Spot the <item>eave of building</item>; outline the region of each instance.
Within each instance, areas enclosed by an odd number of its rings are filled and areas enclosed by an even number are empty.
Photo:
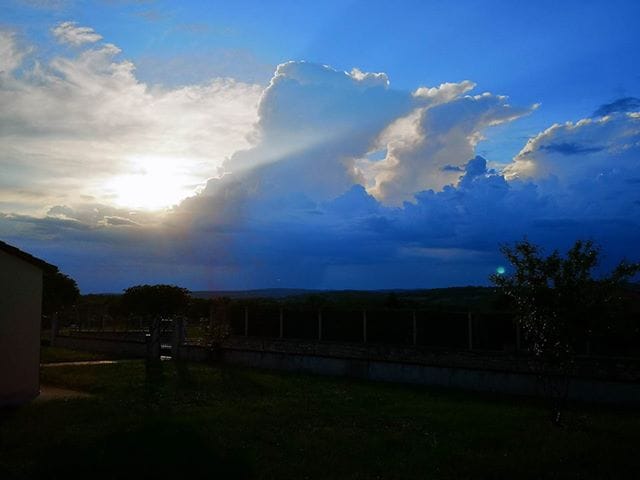
[[[0,240],[0,251],[1,251],[18,258],[36,267],[40,268],[43,272],[47,272],[52,273],[58,271],[57,267],[28,253],[21,250]]]

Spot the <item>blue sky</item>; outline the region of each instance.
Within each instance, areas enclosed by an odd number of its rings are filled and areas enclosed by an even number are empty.
[[[636,28],[640,5],[631,1],[532,2],[478,1],[440,2],[304,2],[9,1],[3,7],[0,43],[4,58],[0,75],[1,127],[0,237],[45,258],[76,278],[84,291],[117,291],[135,283],[170,282],[196,289],[273,287],[350,288],[426,287],[483,283],[500,262],[497,244],[528,236],[549,248],[564,247],[580,236],[600,241],[610,262],[636,254],[628,247],[640,238],[637,186],[639,167],[640,56]]]

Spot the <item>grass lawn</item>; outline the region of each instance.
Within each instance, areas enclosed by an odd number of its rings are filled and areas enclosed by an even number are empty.
[[[52,363],[67,362],[88,361],[113,359],[114,357],[107,354],[79,351],[57,347],[41,347],[41,354],[40,363]]]
[[[541,404],[525,400],[326,377],[197,364],[177,365],[171,361],[148,367],[143,360],[109,365],[52,367],[42,370],[43,383],[93,393],[92,398],[34,403],[15,410],[0,410],[0,479],[27,478],[265,478],[350,478],[355,479],[386,478],[504,478],[513,479],[558,478],[640,478],[640,412],[597,407],[573,407],[564,428],[552,427]]]

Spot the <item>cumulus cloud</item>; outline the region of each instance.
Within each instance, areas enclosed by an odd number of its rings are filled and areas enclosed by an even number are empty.
[[[181,198],[194,192],[208,178],[216,175],[224,159],[235,151],[250,145],[248,137],[257,118],[257,106],[262,87],[217,77],[208,83],[171,88],[164,88],[146,84],[136,79],[134,63],[119,58],[120,49],[112,44],[91,45],[70,56],[58,56],[46,62],[25,62],[27,51],[19,48],[14,35],[2,31],[0,35],[4,76],[0,88],[0,140],[0,164],[2,168],[0,210],[42,214],[52,205],[83,203],[83,196],[92,196],[97,203],[112,204],[127,194],[122,187],[161,198],[164,190],[168,196],[167,179],[172,181],[171,189]]]
[[[28,52],[18,46],[16,35],[14,32],[0,30],[0,78],[6,78],[21,64],[24,57]]]
[[[363,72],[359,69],[354,67],[349,74],[349,76],[361,83],[363,85],[369,85],[373,86],[377,85],[388,86],[389,84],[388,76],[383,72]]]
[[[60,23],[53,28],[52,32],[56,39],[61,43],[66,43],[75,46],[79,46],[88,43],[94,43],[104,38],[89,27],[82,27],[77,25],[77,22],[71,21],[66,21]]]
[[[324,288],[388,288],[482,283],[501,261],[497,246],[526,236],[549,247],[562,247],[581,236],[601,241],[613,259],[640,238],[639,114],[626,111],[551,127],[532,138],[503,172],[487,168],[487,160],[474,150],[487,128],[521,118],[537,108],[512,106],[504,96],[489,93],[470,95],[475,85],[468,81],[399,92],[384,73],[348,72],[300,61],[279,65],[267,88],[219,78],[207,84],[168,89],[146,85],[136,78],[134,64],[120,58],[117,46],[103,44],[90,46],[70,57],[59,57],[19,74],[22,60],[13,61],[0,86],[0,140],[1,179],[0,232],[4,238],[56,264],[78,279],[84,291],[118,290],[136,283],[175,283],[199,289],[289,286]],[[193,188],[209,177],[206,185],[171,209],[158,213],[119,203],[115,185],[129,182],[142,192],[146,179],[162,190],[167,178]],[[19,56],[14,37],[8,36],[9,52]]]
[[[272,164],[270,168],[260,168],[261,183],[266,182],[273,188],[285,188],[277,182],[292,183],[311,197],[319,199],[339,194],[355,182],[363,184],[372,195],[386,203],[398,205],[403,201],[412,199],[414,194],[426,188],[440,189],[457,181],[458,177],[442,167],[473,157],[475,146],[486,128],[514,120],[530,112],[533,108],[511,107],[505,97],[487,93],[474,96],[463,95],[475,86],[472,82],[446,83],[434,88],[422,87],[411,93],[392,90],[386,75],[365,73],[355,69],[350,72],[339,72],[328,67],[302,62],[290,62],[279,66],[260,102],[257,130],[258,143],[256,147],[233,156],[224,164],[227,171],[236,172]],[[370,154],[377,151],[385,152],[382,159],[372,159]]]
[[[256,126],[256,146],[250,149],[236,153],[225,162],[224,169],[235,174],[250,171],[247,181],[257,188],[282,190],[294,188],[317,200],[330,198],[343,192],[356,181],[355,159],[367,152],[375,138],[389,123],[410,110],[412,102],[410,94],[390,89],[385,75],[364,73],[359,71],[343,72],[324,66],[303,62],[289,62],[279,66],[261,99],[258,111],[259,120]],[[214,182],[209,189],[216,188]]]
[[[171,222],[183,235],[180,242],[188,242],[190,262],[211,264],[210,284],[241,288],[271,285],[301,285],[323,288],[385,288],[482,282],[501,260],[496,246],[526,236],[550,247],[564,246],[576,238],[588,236],[605,243],[615,257],[630,239],[640,239],[640,222],[628,212],[636,200],[632,190],[612,177],[598,179],[600,183],[565,186],[550,180],[507,179],[502,173],[488,168],[486,160],[480,156],[462,157],[468,152],[474,153],[475,135],[491,125],[515,119],[536,107],[518,108],[508,105],[505,97],[488,94],[466,97],[466,86],[445,89],[461,92],[457,97],[436,93],[416,100],[416,95],[391,91],[386,81],[364,86],[352,75],[316,65],[292,63],[281,66],[261,99],[256,146],[232,156],[224,166],[233,173],[211,180],[202,194],[184,201],[172,214]],[[426,172],[424,182],[408,183],[404,177],[390,178],[389,184],[407,185],[406,194],[411,200],[397,206],[376,196],[357,169],[362,165],[348,160],[387,146],[383,159],[366,159],[372,165],[386,161],[392,148],[424,152],[423,164],[413,167],[417,175]],[[370,110],[352,99],[343,113],[339,106],[353,95],[380,103],[373,118]],[[442,133],[439,148],[419,150],[426,134]],[[559,148],[541,152],[567,156],[567,148]],[[401,161],[413,158],[401,150]],[[606,201],[616,183],[617,194]],[[316,113],[324,106],[324,118]],[[345,128],[351,135],[339,135]],[[447,153],[438,161],[439,151]],[[434,188],[428,188],[435,177]]]
[[[438,190],[457,181],[458,176],[455,169],[447,168],[473,156],[476,144],[481,140],[483,131],[492,126],[512,121],[531,112],[536,107],[522,108],[510,106],[506,97],[488,93],[472,96],[459,96],[474,86],[469,81],[459,84],[444,84],[437,88],[419,89],[413,94],[415,98],[426,102],[426,106],[419,106],[408,116],[395,122],[379,139],[377,147],[386,150],[386,157],[380,161],[361,160],[359,167],[369,179],[369,191],[377,198],[385,202],[396,205],[411,199],[416,192],[429,188]]]
[[[267,285],[302,285],[320,288],[387,288],[482,283],[501,261],[497,248],[499,244],[520,239],[525,236],[550,248],[565,247],[576,238],[591,237],[604,244],[607,252],[613,260],[623,253],[627,242],[640,240],[640,217],[632,202],[637,199],[631,188],[622,188],[615,200],[601,201],[612,191],[595,184],[576,187],[572,190],[521,180],[508,181],[501,173],[488,169],[485,158],[477,156],[461,165],[457,183],[438,191],[428,190],[416,194],[414,201],[404,203],[400,208],[387,206],[375,199],[360,185],[356,185],[329,201],[314,201],[308,197],[292,195],[291,191],[275,191],[249,198],[227,197],[224,208],[236,207],[228,216],[191,215],[188,225],[190,247],[201,260],[233,274],[229,279],[235,287]],[[208,202],[201,196],[195,212],[213,212],[219,201]],[[220,252],[222,258],[206,257],[206,251]],[[593,206],[594,190],[600,192]]]
[[[615,172],[626,171],[630,176],[634,177],[640,174],[640,165],[637,160],[640,156],[640,113],[611,113],[607,116],[580,120],[575,123],[555,124],[529,140],[505,171],[507,178],[544,178],[552,176],[565,183],[570,183],[586,178],[592,179]]]
[[[57,205],[50,208],[46,213],[46,217],[79,222],[90,227],[95,227],[107,225],[128,225],[132,226],[151,225],[157,224],[159,219],[157,214],[150,212],[138,211],[101,204],[91,203],[84,203],[74,207],[66,205]]]
[[[475,88],[476,84],[468,80],[466,80],[459,83],[453,83],[449,82],[441,84],[437,87],[420,87],[413,92],[413,97],[428,99],[432,105],[446,102],[454,99],[462,95]]]

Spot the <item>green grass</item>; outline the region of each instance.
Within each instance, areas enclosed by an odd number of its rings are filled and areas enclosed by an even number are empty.
[[[31,404],[16,410],[0,410],[0,479],[10,478],[259,478],[348,478],[353,479],[386,478],[447,479],[482,478],[534,479],[541,478],[640,478],[640,416],[638,412],[582,406],[573,408],[563,429],[551,426],[546,409],[536,401],[307,375],[198,364],[177,365],[171,361],[147,367],[143,360],[110,365],[43,368],[43,383],[91,392],[92,398]]]
[[[40,363],[48,363],[71,362],[101,360],[110,359],[114,357],[105,354],[73,350],[57,347],[48,347],[41,347],[41,352]]]

